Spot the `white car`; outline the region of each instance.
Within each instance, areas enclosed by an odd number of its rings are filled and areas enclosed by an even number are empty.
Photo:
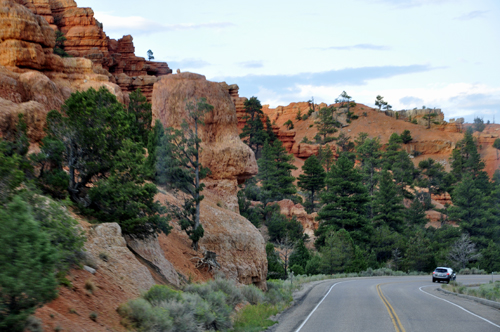
[[[436,282],[445,281],[448,283],[452,281],[456,280],[456,274],[453,270],[453,269],[446,267],[437,267],[433,273],[432,276],[432,282]]]

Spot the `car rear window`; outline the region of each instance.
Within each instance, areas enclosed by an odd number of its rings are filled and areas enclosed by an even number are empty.
[[[444,273],[448,272],[447,269],[437,268],[439,269],[434,270],[437,272]]]

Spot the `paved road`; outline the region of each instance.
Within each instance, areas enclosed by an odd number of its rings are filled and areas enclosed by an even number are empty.
[[[279,317],[279,324],[270,331],[281,332],[365,331],[376,332],[394,331],[399,332],[459,331],[500,332],[500,310],[485,306],[470,300],[460,298],[437,291],[439,284],[432,283],[430,275],[416,277],[386,277],[341,279],[318,282],[311,285],[304,290],[304,297],[293,307]],[[458,275],[457,281],[467,284],[485,283],[491,280],[491,276],[464,276]]]

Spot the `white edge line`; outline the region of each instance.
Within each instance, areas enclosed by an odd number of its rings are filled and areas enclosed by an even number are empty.
[[[348,282],[350,281],[341,281],[343,282],[338,282],[331,286],[329,290],[326,294],[322,299],[310,313],[304,321],[295,332],[299,332],[302,328],[307,322],[312,315],[321,304],[335,286],[342,283]]]
[[[430,286],[422,286],[418,289],[422,292],[433,297],[451,304],[457,307],[474,316],[481,319],[494,326],[500,328],[500,325],[498,325],[478,315],[473,313],[458,305],[452,302],[441,298],[431,294],[421,289],[424,287],[432,287]]]

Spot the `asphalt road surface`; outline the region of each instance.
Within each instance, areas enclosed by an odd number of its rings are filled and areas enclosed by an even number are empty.
[[[500,310],[436,290],[440,285],[432,282],[431,276],[410,276],[406,277],[378,277],[329,280],[318,282],[305,286],[300,299],[297,304],[279,316],[279,324],[269,330],[276,332],[308,332],[341,331],[352,332],[359,331],[382,332],[394,331],[399,332],[467,331],[482,332],[500,332]],[[491,276],[467,276],[457,275],[457,281],[466,284],[486,283],[491,280]],[[500,277],[495,275],[497,281]]]

